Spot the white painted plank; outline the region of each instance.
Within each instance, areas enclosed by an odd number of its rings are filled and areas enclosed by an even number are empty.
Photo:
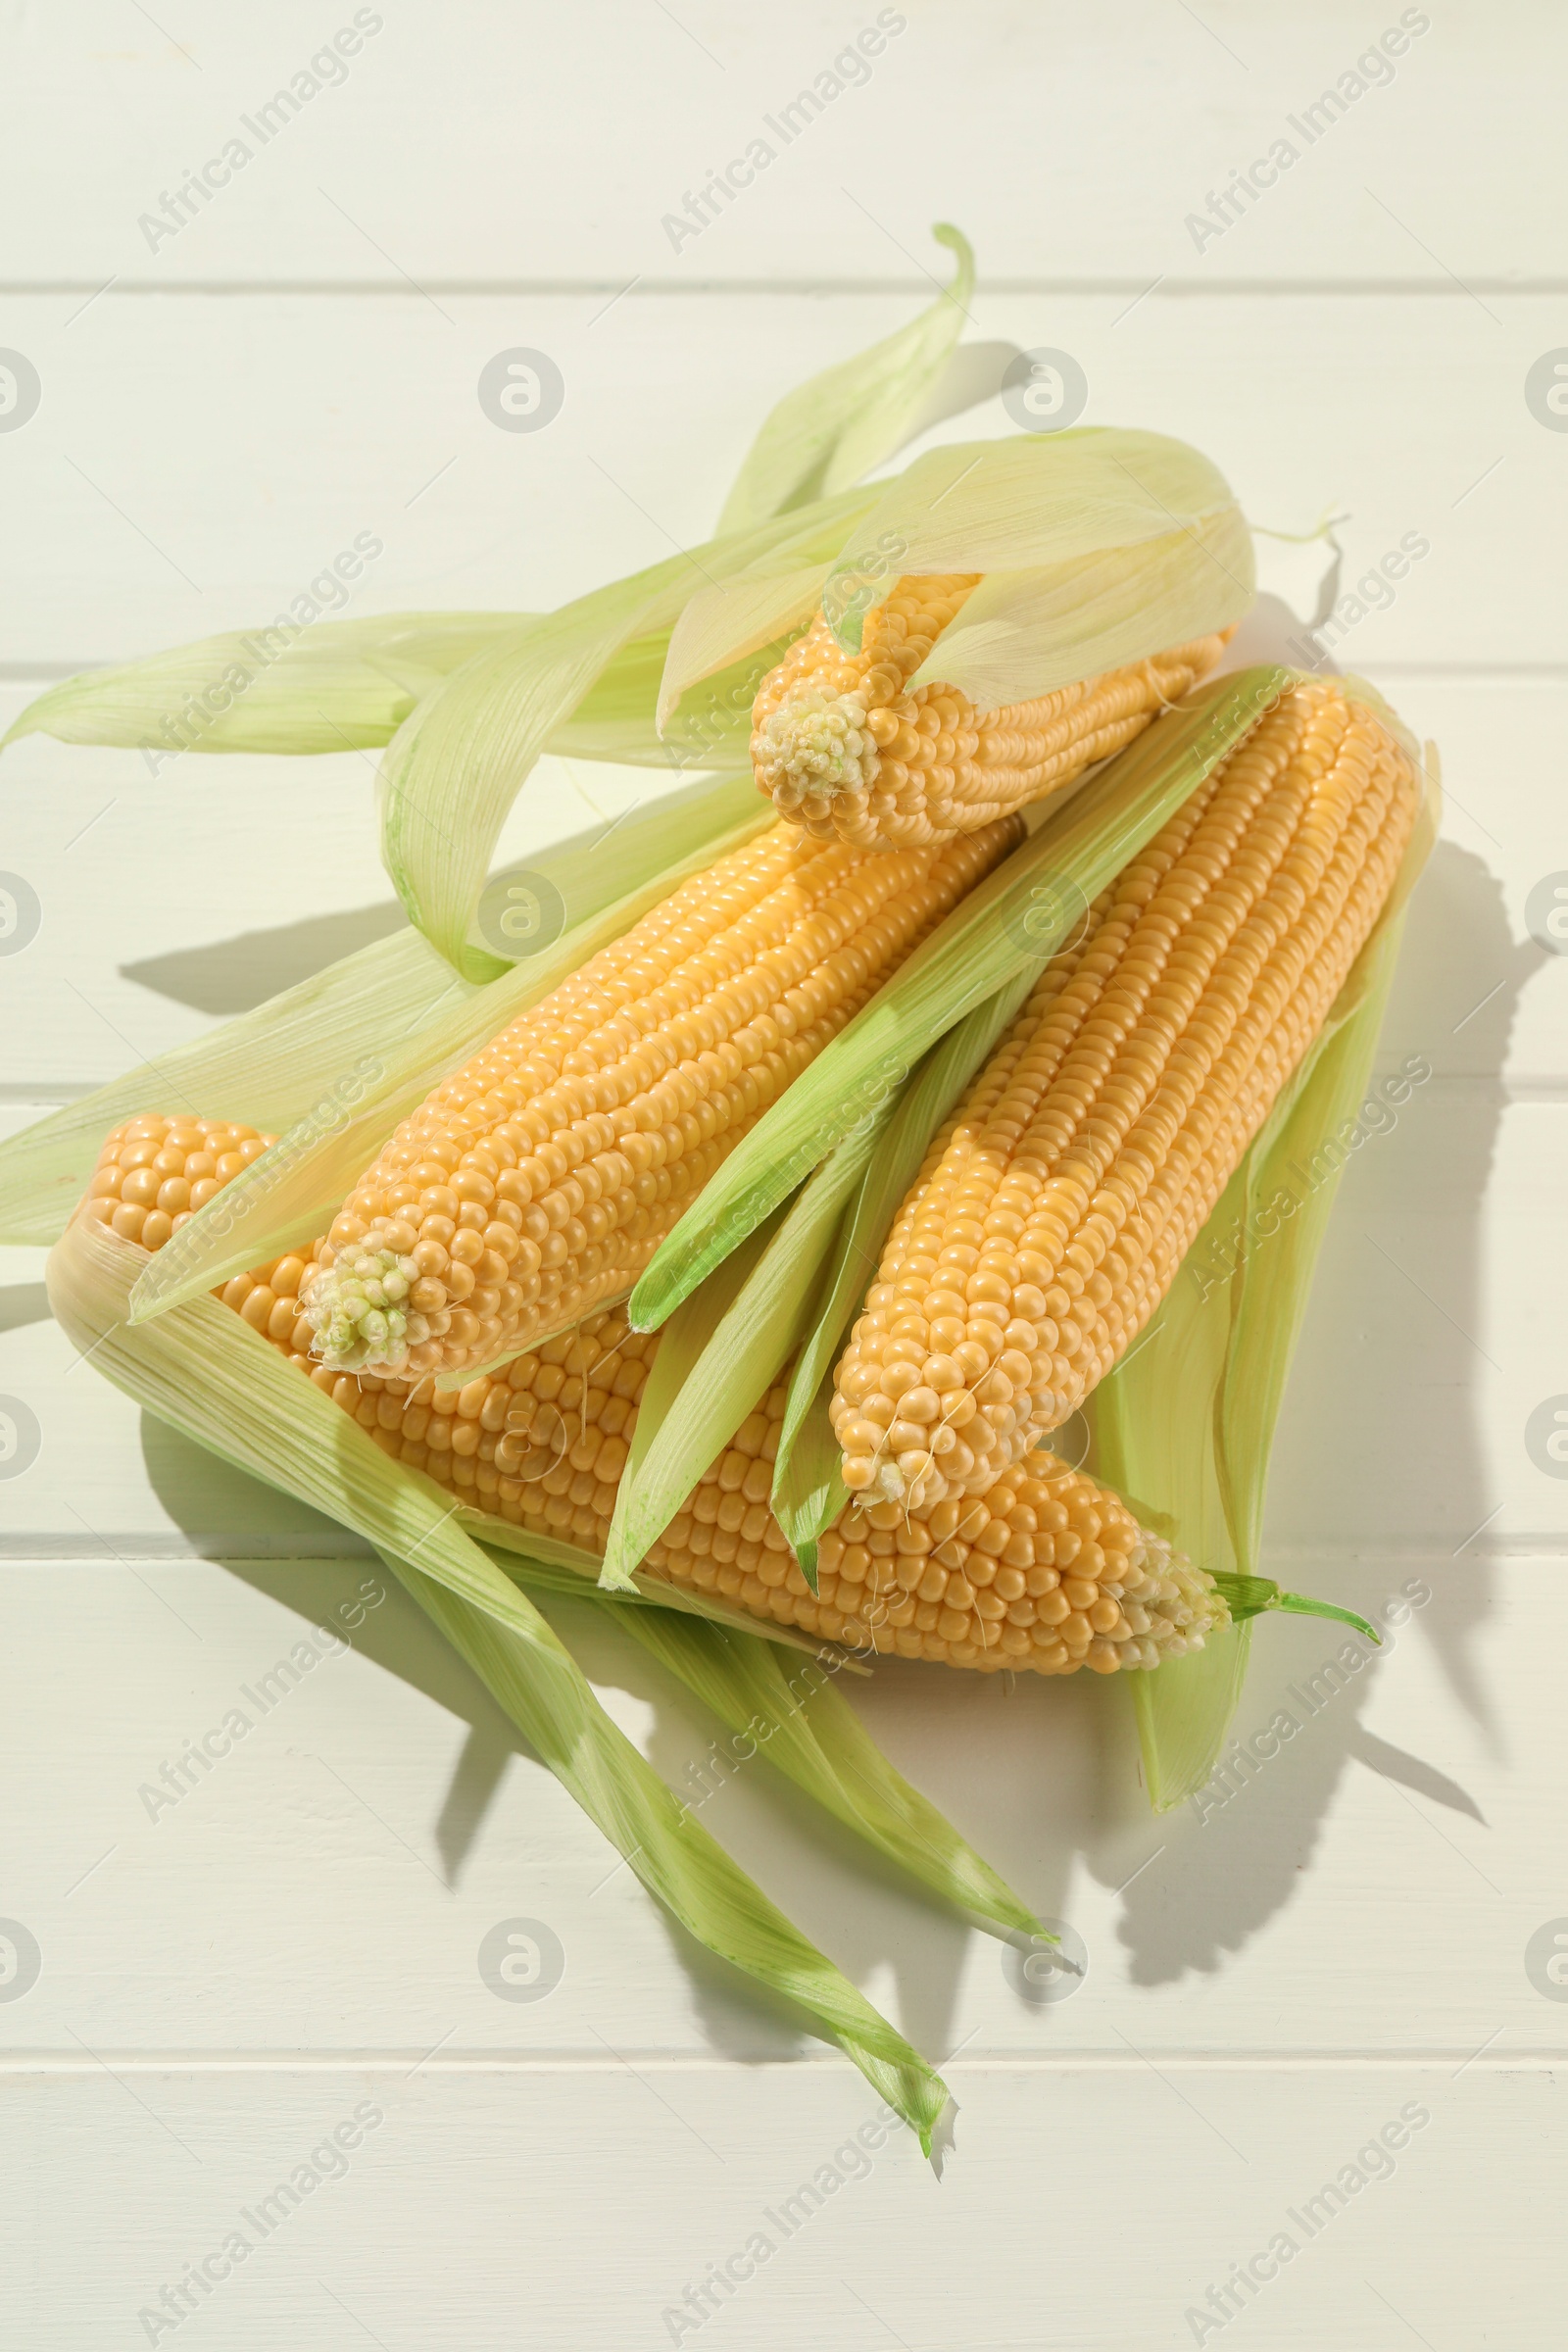
[[[112,273],[162,281],[589,278],[614,288],[636,272],[665,280],[921,278],[933,217],[966,224],[988,270],[1008,278],[1113,277],[1138,289],[1163,271],[1203,282],[1349,276],[1363,281],[1561,275],[1554,236],[1566,190],[1551,98],[1564,70],[1561,24],[1520,0],[1475,14],[1328,1],[1305,17],[1252,0],[1214,0],[1199,13],[1144,0],[1107,12],[976,0],[961,11],[804,1],[788,11],[739,14],[716,0],[686,0],[676,12],[616,0],[576,17],[544,4],[322,10],[290,0],[253,18],[174,0],[152,21],[98,1],[25,28],[12,63],[19,100],[5,163],[15,185],[4,275],[97,285]],[[1193,230],[1188,220],[1283,138],[1297,154],[1272,186],[1237,199],[1223,233]],[[340,29],[381,24],[309,102],[263,113]],[[237,136],[249,157],[220,162],[175,234],[141,223]],[[700,235],[662,225],[758,139],[766,145],[711,203]]]
[[[1491,2035],[1519,2060],[1564,2049],[1563,2019],[1524,1965],[1532,1937],[1562,1911],[1552,1826],[1559,1815],[1556,1676],[1520,1670],[1531,1655],[1560,1655],[1568,1622],[1556,1564],[1513,1562],[1503,1575],[1405,1556],[1333,1571],[1333,1590],[1390,1628],[1388,1653],[1350,1665],[1344,1629],[1277,1618],[1260,1627],[1236,1737],[1250,1748],[1195,1803],[1156,1823],[1140,1789],[1126,1693],[1100,1683],[1003,1683],[888,1662],[851,1694],[875,1737],[1038,1908],[1082,1938],[1088,1974],[1068,2001],[1026,1998],[1019,1957],[927,1903],[757,1762],[717,1769],[708,1746],[718,1731],[591,1602],[550,1609],[615,1718],[765,1888],[929,2052],[1255,2054],[1447,2053],[1454,2066]],[[322,2052],[602,2054],[708,2053],[745,2060],[812,2055],[791,2019],[679,1936],[404,1597],[366,1561],[99,1561],[6,1567],[7,1911],[37,1942],[43,1973],[5,2018],[9,2048],[69,2052],[75,2033],[100,2050]],[[480,1973],[484,1940],[510,1919],[543,1922],[564,1953],[561,1981],[527,2007],[498,1998]],[[210,1734],[208,1767],[188,1755]]]
[[[897,294],[597,300],[557,294],[443,297],[442,309],[382,297],[122,298],[113,289],[73,324],[64,301],[36,294],[9,298],[4,332],[39,371],[46,397],[22,431],[0,435],[0,472],[15,534],[36,554],[0,600],[11,675],[31,664],[80,666],[271,618],[363,531],[383,542],[345,610],[550,607],[707,537],[753,434],[783,390],[907,321],[915,306]],[[1347,590],[1409,535],[1431,549],[1341,645],[1342,660],[1464,666],[1560,664],[1566,592],[1549,551],[1568,520],[1562,439],[1526,409],[1525,372],[1562,332],[1559,305],[1541,296],[1386,301],[1337,294],[1280,296],[1262,307],[1209,298],[980,294],[969,340],[1065,348],[1088,374],[1087,423],[1137,424],[1193,440],[1222,466],[1256,524],[1305,531],[1326,512],[1347,513]],[[548,353],[565,379],[562,411],[538,432],[498,431],[476,398],[479,372],[497,353],[522,345]],[[999,397],[935,429],[943,441],[1014,430]],[[1275,560],[1304,597],[1323,566],[1281,552]]]
[[[1,2126],[8,2177],[41,2216],[34,2261],[14,2235],[5,2256],[19,2334],[41,2351],[154,2339],[329,2352],[368,2338],[391,2351],[463,2352],[523,2323],[529,2340],[596,2352],[691,2342],[780,2352],[806,2341],[838,2352],[895,2340],[913,2352],[1233,2341],[1285,2352],[1331,2343],[1380,2350],[1418,2338],[1438,2346],[1494,2340],[1504,2291],[1508,2346],[1542,2352],[1561,2341],[1552,2230],[1522,2225],[1563,2163],[1561,2095],[1551,2076],[1390,2066],[1355,2075],[1149,2071],[1131,2057],[1116,2069],[1001,2073],[958,2066],[957,2144],[937,2180],[902,2132],[887,2140],[865,2088],[846,2073],[605,2071],[477,2077],[440,2069],[248,2075],[88,2071],[9,2082]],[[202,2263],[173,2337],[141,2319]],[[1243,2262],[1254,2271],[1208,2329],[1191,2320]],[[294,2205],[273,2193],[304,2163],[320,2179]],[[1476,2245],[1509,2250],[1505,2290]]]

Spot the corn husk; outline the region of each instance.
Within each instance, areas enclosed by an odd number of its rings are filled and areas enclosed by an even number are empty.
[[[140,1250],[91,1218],[74,1220],[51,1254],[47,1275],[51,1305],[72,1342],[135,1400],[208,1450],[356,1529],[373,1543],[654,1894],[709,1948],[801,2006],[928,2141],[947,2089],[909,2045],[739,1870],[611,1721],[557,1635],[517,1586],[457,1523],[458,1508],[435,1483],[381,1454],[355,1423],[233,1314],[209,1298],[196,1298],[153,1323],[132,1327],[125,1315]]]
[[[974,255],[965,237],[949,223],[937,223],[932,235],[955,254],[957,264],[953,283],[932,306],[897,333],[797,387],[775,406],[759,433],[728,495],[719,522],[719,532],[738,531],[857,483],[894,454],[911,434],[958,339],[974,287]]]
[[[764,1220],[678,1308],[666,1326],[639,1408],[637,1425],[606,1547],[604,1583],[620,1582],[670,1523],[705,1472],[783,1370],[811,1321],[815,1292],[847,1200],[859,1182],[895,1106],[892,1098],[872,1111],[805,1185],[796,1200]]]
[[[1025,973],[1037,971],[1095,897],[1251,727],[1290,673],[1262,666],[1202,686],[1159,718],[964,899],[751,1130],[662,1244],[632,1293],[631,1318],[638,1329],[656,1329],[736,1245],[832,1151],[869,1107],[901,1087],[917,1060],[959,1020]]]
[[[3,739],[4,744],[38,731],[72,743],[140,747],[159,764],[185,750],[197,753],[317,754],[376,747],[388,741],[424,694],[480,651],[526,629],[536,616],[522,612],[397,612],[348,620],[307,620],[290,613],[249,632],[226,632],[128,663],[66,678],[29,704]]]
[[[586,1680],[540,1617],[551,1645],[529,1644],[491,1615],[459,1597],[448,1586],[389,1552],[383,1558],[652,1893],[697,1941],[803,2010],[815,2031],[835,2040],[877,2091],[916,2132],[925,2154],[949,2094],[942,2080],[729,1857],[605,1714]]]
[[[1394,891],[1313,1048],[1241,1163],[1145,1336],[1091,1398],[1092,1468],[1125,1496],[1143,1523],[1167,1536],[1209,1570],[1246,1579],[1257,1576],[1268,1459],[1288,1369],[1338,1183],[1338,1173],[1308,1189],[1277,1232],[1250,1247],[1233,1276],[1204,1288],[1199,1279],[1210,1247],[1250,1221],[1280,1193],[1302,1194],[1300,1171],[1357,1110],[1363,1099],[1402,931],[1404,906],[1431,849],[1438,825],[1437,759],[1427,747],[1427,795]],[[1149,1795],[1157,1811],[1175,1805],[1207,1781],[1239,1696],[1250,1650],[1250,1620],[1211,1637],[1202,1650],[1132,1679]],[[1348,683],[1423,762],[1409,736],[1371,688],[1349,679]]]
[[[856,1834],[867,1838],[918,1882],[985,1923],[1027,1935],[1045,1934],[1032,1912],[938,1811],[898,1773],[874,1742],[833,1679],[843,1669],[830,1651],[810,1663],[799,1663],[771,1643],[664,1611],[643,1609],[625,1619],[634,1637],[708,1704],[734,1735],[750,1737],[757,1748]]]
[[[883,1242],[932,1138],[1016,1012],[1035,980],[1031,966],[956,1024],[922,1059],[855,1169],[827,1263],[810,1268],[810,1309],[791,1379],[772,1486],[771,1506],[814,1592],[818,1540],[838,1515],[846,1498],[829,1412],[834,1368],[843,1341],[877,1268]],[[813,1184],[842,1158],[849,1147],[841,1144]]]
[[[1250,532],[1222,476],[1199,452],[1163,436],[1108,427],[933,449],[890,482],[832,560],[810,566],[795,548],[771,547],[690,599],[672,633],[660,705],[662,722],[693,683],[807,618],[821,603],[848,651],[859,648],[866,612],[899,573],[980,572],[987,575],[909,683],[947,682],[959,686],[983,709],[1020,701],[1231,624],[1250,609],[1255,590]]]

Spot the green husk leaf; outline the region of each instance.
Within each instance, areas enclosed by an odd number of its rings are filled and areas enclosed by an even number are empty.
[[[772,1486],[771,1506],[814,1593],[818,1541],[841,1511],[847,1494],[839,1475],[840,1454],[828,1415],[833,1370],[841,1344],[876,1270],[885,1237],[934,1135],[1028,994],[1036,974],[1031,965],[965,1017],[922,1059],[882,1127],[842,1214],[827,1274],[814,1293],[816,1301],[791,1379]],[[812,1184],[834,1166],[846,1149],[843,1144]]]
[[[1320,1599],[1284,1591],[1272,1579],[1214,1571],[1214,1582],[1236,1623],[1272,1611],[1301,1614],[1348,1624],[1380,1647],[1383,1639],[1373,1626],[1357,1613]]]
[[[842,1823],[953,1905],[1008,1932],[1044,1933],[1028,1907],[928,1800],[912,1788],[884,1756],[831,1680],[837,1664],[829,1659],[788,1666],[764,1641],[646,1609],[625,1618],[628,1631],[705,1702],[739,1740],[750,1739],[750,1754],[761,1754]],[[737,1763],[749,1758],[732,1746]]]
[[[328,1037],[289,1025],[275,1051],[295,1054],[318,1072],[314,1106],[150,1258],[133,1299],[136,1320],[151,1316],[317,1235],[402,1118],[446,1075],[627,928],[684,879],[761,829],[769,817],[746,779],[706,779],[621,824],[540,854],[532,874],[555,889],[568,911],[589,910],[554,942],[481,989],[447,976],[448,1002],[408,1038],[389,1036],[373,1003],[360,1004],[356,1039],[362,1055],[351,1087],[340,1063],[322,1077]]]
[[[524,631],[536,616],[519,612],[397,613],[303,625],[286,614],[251,632],[226,632],[137,661],[65,679],[28,704],[2,742],[39,731],[75,744],[143,746],[156,768],[184,750],[206,753],[318,754],[387,743],[422,695],[484,648]]]
[[[1252,538],[1245,517],[1233,504],[1167,535],[1050,567],[987,574],[909,684],[911,689],[940,679],[963,692],[981,710],[1006,707],[1226,627],[1250,610],[1255,591]]]
[[[266,631],[218,635],[126,664],[66,678],[30,703],[2,741],[41,732],[69,742],[144,748],[154,774],[181,752],[315,755],[385,746],[422,699],[474,655],[524,638],[541,616],[522,612],[388,614],[365,620],[318,623],[270,661],[259,660]],[[558,756],[662,767],[726,764],[737,747],[744,753],[755,684],[741,697],[741,678],[716,680],[704,727],[677,726],[669,743],[660,736],[655,713],[671,631],[666,627],[623,644],[546,741],[545,750]],[[757,677],[784,651],[781,643],[761,662]],[[236,676],[249,669],[252,681],[236,694]]]
[[[975,678],[982,707],[1025,699],[1226,626],[1249,610],[1255,590],[1250,535],[1224,479],[1201,454],[1166,436],[1110,428],[944,446],[927,453],[863,503],[853,531],[824,562],[802,545],[769,547],[693,595],[674,627],[659,701],[661,727],[690,685],[806,620],[822,602],[846,650],[858,648],[865,612],[899,574],[968,571],[989,574],[935,644],[913,683]]]
[[[1235,510],[1235,497],[1212,462],[1184,442],[1157,433],[1118,427],[1082,427],[1049,435],[1023,434],[931,450],[884,486],[884,495],[867,521],[867,531],[892,531],[903,544],[900,562],[908,573],[962,571],[1011,575],[1077,562],[1094,564],[1109,551],[1158,543]],[[934,652],[938,675],[947,676],[945,664]]]
[[[515,1584],[459,1525],[452,1501],[434,1482],[382,1454],[354,1421],[238,1318],[210,1298],[196,1298],[155,1323],[132,1329],[123,1318],[139,1249],[84,1216],[74,1221],[50,1255],[47,1276],[51,1305],[70,1339],[134,1400],[220,1458],[325,1512],[369,1539],[488,1683],[545,1759],[655,1893],[706,1946],[800,2003],[925,2137],[945,2103],[946,2089],[913,2050],[716,1846],[606,1715],[555,1632]]]
[[[899,1087],[919,1056],[977,1005],[1049,956],[1086,906],[1250,728],[1277,696],[1289,672],[1265,666],[1212,681],[1160,717],[965,898],[753,1128],[664,1241],[632,1294],[630,1316],[637,1329],[656,1329],[750,1230],[840,1142],[866,1105]]]
[[[735,1403],[723,1405],[724,1425],[678,1492],[665,1516],[642,1535],[648,1505],[635,1505],[633,1497],[662,1491],[667,1479],[664,1433],[727,1313],[753,1274],[784,1217],[782,1210],[746,1238],[712,1281],[687,1300],[662,1337],[643,1388],[607,1542],[600,1582],[607,1591],[624,1589],[636,1565],[750,1408],[738,1389]],[[711,1406],[710,1383],[706,1402]]]
[[[792,390],[770,412],[742,466],[720,516],[719,532],[737,531],[856,483],[897,451],[910,434],[957,341],[974,288],[974,255],[966,239],[951,224],[936,223],[931,234],[956,255],[957,267],[952,285],[932,306],[900,331]]]
[[[810,1178],[788,1210],[779,1209],[737,1248],[669,1320],[639,1411],[636,1434],[607,1544],[605,1582],[613,1585],[663,1532],[746,1415],[765,1396],[808,1327],[823,1267],[847,1200],[860,1180],[895,1107],[892,1096],[867,1107],[857,1126]]]
[[[1397,953],[1404,906],[1437,833],[1436,753],[1428,746],[1429,789],[1394,891],[1311,1051],[1249,1150],[1142,1341],[1100,1386],[1092,1401],[1095,1472],[1128,1498],[1138,1517],[1214,1573],[1256,1577],[1269,1452],[1291,1356],[1345,1155],[1331,1141],[1362,1102]],[[1211,1636],[1203,1649],[1130,1679],[1148,1786],[1155,1810],[1166,1811],[1207,1781],[1240,1692],[1250,1647],[1250,1622],[1247,1619]],[[1246,1232],[1284,1196],[1296,1204],[1276,1229],[1247,1248],[1233,1275],[1223,1273],[1232,1235]]]
[[[383,861],[411,916],[457,968],[474,980],[495,977],[498,961],[472,935],[475,913],[493,851],[508,812],[540,753],[591,700],[619,655],[672,627],[691,595],[694,578],[723,583],[763,556],[797,565],[828,559],[871,494],[853,493],[678,556],[581,597],[473,657],[421,700],[388,747],[381,764],[379,796]]]
[[[839,2044],[876,2089],[916,2132],[925,2153],[949,2094],[945,2084],[910,2045],[728,1856],[602,1709],[586,1680],[546,1622],[524,1601],[539,1630],[529,1642],[396,1554],[381,1555],[649,1890],[698,1942],[807,2011],[816,2031]]]

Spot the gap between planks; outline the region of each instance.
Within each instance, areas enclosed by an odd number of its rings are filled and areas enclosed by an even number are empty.
[[[643,2050],[610,2056],[590,2051],[542,2054],[503,2050],[426,2055],[415,2050],[231,2052],[198,2054],[108,2051],[102,2054],[42,2050],[0,2054],[0,2081],[21,2077],[90,2078],[103,2073],[169,2076],[334,2074],[468,2075],[554,2073],[617,2075],[631,2069],[671,2075],[855,2074],[851,2063],[827,2053],[784,2059],[747,2059]],[[1456,2047],[1391,2051],[1205,2052],[1184,2049],[971,2052],[932,2061],[945,2075],[1028,2073],[1138,2074],[1151,2068],[1195,2074],[1350,2073],[1549,2073],[1568,2066],[1568,2048],[1478,2052]]]
[[[615,295],[629,299],[766,297],[791,298],[930,297],[930,276],[669,278],[633,276],[629,284],[625,277],[449,278],[426,276],[418,283],[378,279],[287,278],[157,280],[22,279],[0,281],[0,297],[211,298],[291,297],[428,299],[432,293],[453,298],[588,298]],[[1472,299],[1478,293],[1499,298],[1553,298],[1568,294],[1568,277],[1471,276],[1464,284],[1418,276],[1290,276],[1224,279],[1184,276],[1061,278],[997,275],[979,279],[975,297],[1122,298],[1131,295],[1160,300],[1357,298]]]

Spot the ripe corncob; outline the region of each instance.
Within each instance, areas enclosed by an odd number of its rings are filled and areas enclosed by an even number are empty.
[[[906,693],[906,686],[979,581],[980,574],[906,576],[866,618],[860,652],[845,653],[821,613],[758,689],[751,748],[756,780],[785,817],[819,840],[838,839],[858,847],[928,845],[950,839],[1050,795],[1127,743],[1216,663],[1230,632],[1219,633],[1022,704],[979,712],[961,690],[936,682]]]
[[[152,1114],[127,1121],[106,1141],[87,1198],[87,1208],[122,1237],[155,1251],[209,1200],[276,1139],[247,1126],[190,1117]]]
[[[1020,837],[1015,817],[946,846],[888,857],[817,844],[779,824],[692,879],[502,1033],[405,1120],[346,1201],[305,1279],[317,1353],[332,1369],[457,1372],[494,1362],[625,1294],[696,1194],[749,1127],[878,988],[906,954]]]
[[[1053,958],[1007,1039],[934,1145],[901,1212],[837,1374],[832,1411],[848,1487],[901,1500],[982,1492],[1045,1431],[1059,1425],[1117,1359],[1164,1297],[1182,1257],[1281,1089],[1302,1059],[1388,895],[1415,815],[1417,791],[1408,759],[1376,718],[1333,680],[1297,685],[1094,904],[1082,938]]]
[[[812,1596],[766,1500],[788,1387],[784,1379],[747,1418],[645,1560],[646,1572],[812,1635],[873,1650],[990,1671],[1003,1667],[1052,1674],[1148,1668],[1197,1646],[1226,1613],[1210,1580],[1143,1530],[1116,1496],[1043,1452],[1005,1473],[983,1500],[944,1502],[907,1512],[892,1504],[852,1502],[821,1544],[818,1595]],[[227,1283],[220,1298],[355,1418],[385,1453],[429,1476],[464,1502],[514,1527],[602,1552],[659,1335],[633,1333],[619,1309],[606,1311],[458,1390],[438,1391],[429,1375],[411,1381],[334,1372],[311,1360],[312,1327],[299,1296],[308,1260],[295,1253]],[[132,1198],[150,1147],[168,1157],[160,1182],[183,1181],[196,1151],[230,1130],[147,1117],[109,1138],[86,1207],[108,1222],[151,1217]],[[170,1237],[154,1225],[153,1249]]]

